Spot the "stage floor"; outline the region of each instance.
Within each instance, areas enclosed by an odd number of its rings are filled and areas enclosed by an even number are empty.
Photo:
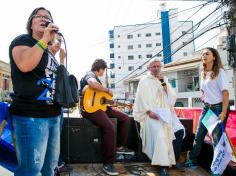
[[[116,163],[115,166],[116,168],[120,174],[120,176],[132,176],[136,175],[131,173],[134,171],[139,171],[139,175],[142,176],[159,176],[158,172],[158,168],[150,165],[150,163]],[[100,164],[71,164],[73,165],[69,165],[73,168],[73,170],[70,174],[66,173],[60,174],[60,176],[103,176],[107,175],[102,172],[102,165]],[[172,176],[210,176],[210,174],[206,172],[206,171],[199,167],[193,170],[187,169],[185,171],[181,172],[175,169],[170,168],[169,175]]]

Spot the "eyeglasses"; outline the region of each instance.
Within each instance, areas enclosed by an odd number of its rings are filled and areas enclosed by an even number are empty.
[[[41,15],[33,15],[34,18],[39,19],[45,19],[47,21],[52,21],[50,17]]]

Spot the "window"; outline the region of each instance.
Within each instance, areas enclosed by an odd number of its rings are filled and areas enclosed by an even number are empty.
[[[133,55],[129,55],[128,58],[128,60],[134,60],[134,56]]]
[[[131,50],[129,49],[133,49],[133,45],[128,45],[128,49]]]
[[[158,57],[161,57],[163,55],[159,53],[160,54],[155,55]]]
[[[122,56],[118,56],[119,60],[121,57]]]
[[[114,53],[110,53],[110,58],[114,58]]]
[[[118,69],[121,69],[121,66],[119,66]]]
[[[151,37],[151,33],[146,33],[145,37],[146,36],[147,37]]]
[[[111,78],[115,78],[115,74],[113,73],[111,73],[110,76]]]
[[[141,44],[138,44],[138,48],[141,48]]]
[[[120,35],[116,36],[119,38],[120,38]]]
[[[186,42],[181,43],[184,45],[185,45],[188,43]]]
[[[120,48],[120,45],[118,45],[118,48]]]
[[[130,71],[134,70],[134,66],[129,66],[128,69],[128,71]]]
[[[146,48],[148,48],[152,47],[152,44],[146,44]]]
[[[156,43],[156,46],[161,46],[161,43]]]
[[[140,71],[142,68],[142,66],[139,66]]]
[[[199,85],[199,77],[197,76],[195,77],[194,78],[194,89],[195,91],[199,91],[200,90]]]
[[[155,33],[155,35],[160,35],[160,32],[156,32],[158,33]]]
[[[142,55],[138,55],[138,58],[141,59],[142,57]]]
[[[187,32],[186,31],[182,31],[182,35],[186,34]]]
[[[115,64],[114,63],[110,63],[110,69],[111,69],[115,68]]]
[[[114,38],[114,32],[115,31],[111,30],[109,32],[109,38],[112,39]]]
[[[110,43],[109,47],[110,45],[110,48],[114,48],[114,43]]]
[[[137,34],[137,37],[141,37],[141,34]]]
[[[152,58],[152,54],[147,54],[146,57],[148,58]]]
[[[169,79],[169,82],[173,88],[176,88],[176,79]]]
[[[127,35],[127,39],[132,39],[133,37],[133,35]]]
[[[111,88],[115,88],[115,84],[113,82],[111,85]]]
[[[187,56],[189,54],[187,52],[183,52],[183,56]]]

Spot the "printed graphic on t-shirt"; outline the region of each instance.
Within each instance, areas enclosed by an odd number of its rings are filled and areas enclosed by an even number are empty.
[[[43,85],[42,83],[46,84],[44,91],[43,91],[37,99],[38,100],[44,100],[49,104],[53,104],[55,92],[56,80],[56,76],[55,72],[56,68],[58,65],[58,63],[55,58],[51,53],[48,53],[48,61],[47,65],[45,69],[45,72],[46,78],[42,78],[42,79],[38,81],[37,85]]]

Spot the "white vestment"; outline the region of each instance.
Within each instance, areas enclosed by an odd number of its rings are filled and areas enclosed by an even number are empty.
[[[133,114],[135,120],[139,122],[141,127],[140,131],[140,135],[142,142],[143,151],[151,160],[151,164],[153,165],[166,166],[170,166],[175,164],[175,159],[172,142],[174,134],[173,136],[172,120],[170,123],[166,123],[160,120],[152,119],[145,113],[150,110],[154,112],[156,108],[167,108],[172,109],[166,99],[166,93],[163,88],[159,80],[150,74],[143,77],[140,81],[138,87],[134,105]],[[170,86],[167,80],[164,81],[167,83],[167,93],[170,89]]]

